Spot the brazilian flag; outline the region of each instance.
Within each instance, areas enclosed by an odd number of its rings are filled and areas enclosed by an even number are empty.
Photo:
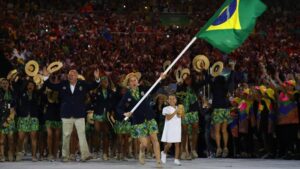
[[[226,0],[224,3],[207,23],[196,35],[197,38],[200,38],[205,40],[213,46],[226,53],[230,53],[241,45],[253,30],[255,25],[256,20],[266,9],[266,5],[259,0]]]

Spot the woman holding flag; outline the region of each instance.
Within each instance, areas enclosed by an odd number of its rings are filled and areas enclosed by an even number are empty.
[[[129,112],[125,111],[133,108],[145,94],[146,91],[143,87],[139,86],[139,81],[142,75],[138,72],[134,73],[129,73],[124,80],[123,83],[124,86],[128,86],[128,90],[119,103],[117,109],[118,114],[122,114],[126,117],[130,117],[131,122],[132,126],[131,136],[138,139],[140,143],[139,160],[140,164],[145,165],[145,150],[148,144],[148,137],[150,137],[153,147],[157,164],[157,167],[161,167],[160,152],[160,147],[159,142],[157,136],[158,130],[158,126],[155,120],[155,115],[150,105],[150,99],[146,98],[137,109],[133,112]],[[160,78],[164,80],[164,74],[161,74]]]

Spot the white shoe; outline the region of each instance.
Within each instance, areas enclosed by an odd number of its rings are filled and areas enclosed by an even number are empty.
[[[166,157],[167,155],[163,152],[165,151],[161,151],[161,161],[164,165],[166,162]]]
[[[180,166],[181,166],[181,164],[179,160],[180,159],[175,159],[174,162],[175,165]]]

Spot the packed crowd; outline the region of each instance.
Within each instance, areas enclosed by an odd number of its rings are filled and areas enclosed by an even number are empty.
[[[149,87],[163,70],[164,61],[173,59],[214,12],[218,5],[208,4],[190,9],[188,5],[181,10],[186,10],[191,22],[188,26],[164,26],[159,23],[160,10],[148,10],[120,13],[105,9],[101,12],[82,10],[78,13],[49,10],[39,10],[39,6],[32,4],[23,5],[23,9],[10,3],[3,1],[1,5],[1,29],[6,31],[5,56],[18,72],[18,79],[1,79],[1,90],[0,94],[1,108],[0,150],[1,161],[21,160],[25,153],[31,152],[33,161],[46,158],[52,160],[62,157],[64,161],[75,160],[80,151],[88,160],[90,151],[98,159],[100,152],[104,160],[115,157],[121,160],[128,158],[138,158],[143,164],[143,152],[149,158],[156,157],[164,162],[170,146],[161,144],[162,152],[157,154],[157,138],[153,135],[141,139],[145,131],[139,128],[139,119],[132,117],[130,121],[123,122],[124,115],[130,116],[124,112],[129,111],[132,105],[123,100],[130,93],[133,99],[139,100],[142,94],[136,94],[132,88],[136,88],[130,81],[129,72],[141,72],[142,78],[137,75],[133,76],[140,84],[139,88]],[[177,82],[173,71],[167,75],[148,101],[154,116],[147,116],[147,126],[151,128],[150,133],[158,133],[158,140],[169,143],[175,143],[175,160],[186,160],[203,156],[207,157],[264,158],[299,158],[300,149],[299,112],[300,66],[299,15],[294,11],[271,6],[263,16],[259,18],[255,31],[241,47],[229,55],[222,54],[205,42],[198,40],[173,69],[180,67],[189,68],[189,74]],[[74,69],[88,81],[94,81],[94,69],[100,69],[100,85],[89,91],[85,99],[85,131],[78,131],[79,122],[75,122],[76,129],[70,134],[71,144],[66,148],[65,138],[62,117],[62,91],[57,92],[51,84],[59,84],[68,79]],[[63,62],[63,68],[49,77],[43,85],[34,83],[24,72],[25,63],[30,60],[36,60],[41,67],[45,67],[55,60]],[[206,71],[196,72],[193,68],[192,59],[200,53],[206,55],[212,63],[223,60],[227,72],[226,76],[221,75],[213,77]],[[177,134],[172,134],[171,140],[176,136],[176,141],[168,142],[168,138],[164,134],[170,120],[180,122],[180,129]],[[177,104],[183,104],[185,113],[173,113],[176,109]],[[83,132],[87,140],[87,149],[82,142]],[[164,7],[162,11],[173,12],[172,7]],[[71,158],[65,159],[69,152]],[[129,82],[122,84],[124,80]]]

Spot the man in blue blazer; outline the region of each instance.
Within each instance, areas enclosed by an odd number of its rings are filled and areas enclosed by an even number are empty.
[[[68,74],[68,80],[63,81],[57,84],[53,84],[48,80],[49,74],[46,70],[44,71],[45,79],[45,85],[49,88],[53,90],[59,91],[61,103],[60,111],[62,120],[63,128],[63,138],[62,153],[63,161],[65,162],[69,161],[70,138],[73,128],[74,123],[75,125],[79,140],[81,155],[81,161],[86,161],[92,158],[90,154],[86,138],[85,131],[85,119],[86,115],[85,108],[85,101],[86,93],[91,90],[97,88],[100,81],[99,75],[99,71],[98,69],[94,71],[94,76],[96,81],[92,83],[88,83],[84,81],[78,79],[78,73],[75,69],[71,69]]]

